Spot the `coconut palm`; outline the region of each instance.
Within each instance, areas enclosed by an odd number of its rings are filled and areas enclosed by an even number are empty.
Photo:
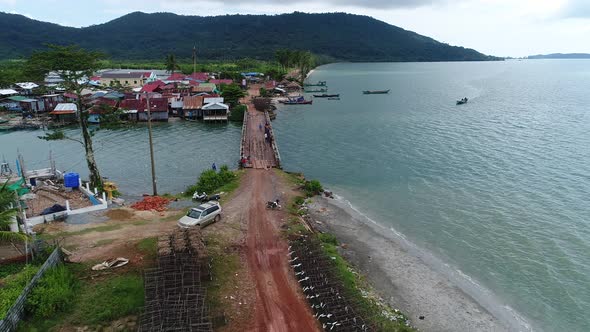
[[[0,243],[22,242],[26,240],[28,237],[24,234],[10,231],[10,226],[17,211],[13,206],[15,200],[14,193],[8,189],[7,182],[0,189]]]

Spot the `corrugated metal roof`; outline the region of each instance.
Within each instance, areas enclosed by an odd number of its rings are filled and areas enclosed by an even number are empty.
[[[199,109],[202,107],[204,98],[203,96],[185,96],[183,100],[183,109]]]
[[[55,106],[54,111],[71,111],[76,112],[77,110],[77,105],[73,103],[60,103]]]
[[[26,100],[27,98],[23,96],[10,96],[12,97],[8,97],[7,99],[19,102],[22,101]]]
[[[18,92],[12,89],[0,89],[0,95],[6,95],[17,94]]]
[[[14,84],[16,85],[23,89],[33,89],[39,87],[39,85],[35,83],[31,82],[19,82]]]
[[[229,106],[225,104],[221,103],[210,103],[212,104],[208,104],[202,107],[203,110],[214,110],[223,109],[228,110],[229,108]]]
[[[129,110],[137,110],[140,108],[141,102],[140,100],[136,99],[125,99],[120,102],[120,104],[119,108]]]
[[[222,97],[205,97],[203,101],[205,103],[203,104],[218,103],[222,103],[224,102],[224,98]]]

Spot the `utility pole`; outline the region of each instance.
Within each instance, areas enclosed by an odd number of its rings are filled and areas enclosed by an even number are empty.
[[[148,122],[149,144],[150,150],[151,170],[153,190],[153,195],[157,197],[157,183],[155,171],[155,166],[153,146],[152,130],[151,121],[151,109],[149,97],[149,92],[146,92]]]
[[[197,72],[196,71],[196,44],[193,48],[192,58],[193,60],[193,73]]]

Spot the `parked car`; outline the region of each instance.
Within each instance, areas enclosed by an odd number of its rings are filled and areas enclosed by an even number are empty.
[[[220,220],[221,218],[221,212],[222,210],[220,204],[217,202],[212,201],[210,202],[204,203],[196,207],[192,208],[188,211],[187,215],[182,217],[178,222],[178,226],[184,228],[188,228],[192,227],[197,226],[203,227],[207,225]]]

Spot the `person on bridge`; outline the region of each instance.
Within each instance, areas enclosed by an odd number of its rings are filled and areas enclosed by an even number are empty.
[[[259,130],[262,131],[262,123],[260,123],[259,126]]]

